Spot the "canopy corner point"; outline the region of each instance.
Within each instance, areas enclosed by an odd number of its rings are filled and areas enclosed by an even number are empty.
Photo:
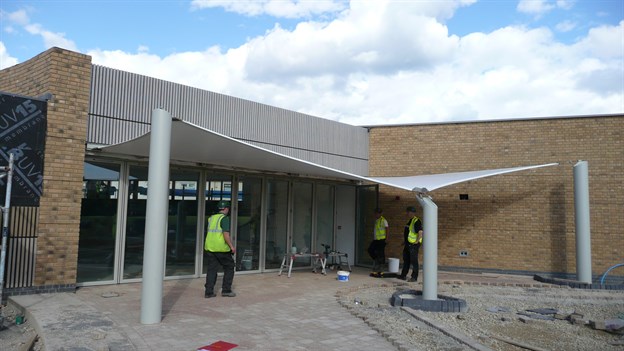
[[[422,187],[415,187],[411,190],[417,194],[415,195],[421,197],[424,196],[428,196],[428,192],[427,188]]]

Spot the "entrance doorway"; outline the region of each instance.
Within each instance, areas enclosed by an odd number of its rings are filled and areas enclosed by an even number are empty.
[[[231,231],[237,249],[236,268],[238,272],[251,272],[278,271],[285,254],[291,252],[292,246],[297,246],[299,251],[322,252],[327,248],[352,251],[355,237],[344,232],[353,233],[354,212],[336,211],[354,204],[355,187],[328,183],[258,175],[217,173],[173,166],[170,171],[168,217],[165,270],[165,278],[198,277],[207,273],[203,258],[206,222],[211,215],[218,212],[217,203],[222,200],[232,202]],[[142,280],[146,212],[149,189],[147,165],[89,160],[85,164],[77,281],[78,285],[110,284]],[[296,260],[295,267],[309,267],[312,262],[308,259]],[[337,188],[341,188],[339,201]],[[337,225],[339,219],[342,225]]]

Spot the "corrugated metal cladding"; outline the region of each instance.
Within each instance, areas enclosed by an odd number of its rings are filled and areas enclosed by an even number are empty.
[[[104,144],[116,144],[139,136],[148,131],[152,113],[155,108],[165,109],[174,117],[261,147],[319,164],[357,174],[368,175],[368,133],[366,129],[246,100],[101,66],[93,65],[87,139],[89,143]]]

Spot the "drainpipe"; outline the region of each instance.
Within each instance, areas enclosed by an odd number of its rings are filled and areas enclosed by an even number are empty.
[[[589,197],[588,165],[587,161],[580,161],[573,166],[574,182],[575,217],[576,237],[576,259],[577,281],[590,284],[592,283],[590,222]]]
[[[419,194],[415,197],[423,209],[423,281],[423,300],[437,300],[438,296],[437,292],[438,258],[438,207],[429,196]]]
[[[155,324],[161,322],[164,272],[166,243],[168,213],[169,181],[169,168],[172,118],[167,111],[160,109],[154,109],[152,115],[149,160],[148,177],[148,195],[146,209],[143,272],[141,302],[141,324]]]

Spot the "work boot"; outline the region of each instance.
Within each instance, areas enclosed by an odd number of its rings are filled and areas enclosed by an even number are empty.
[[[206,292],[205,294],[205,298],[209,298],[216,297],[216,294],[214,293],[210,293]]]
[[[237,295],[234,292],[230,291],[228,292],[222,292],[222,296],[225,297],[234,297]]]

